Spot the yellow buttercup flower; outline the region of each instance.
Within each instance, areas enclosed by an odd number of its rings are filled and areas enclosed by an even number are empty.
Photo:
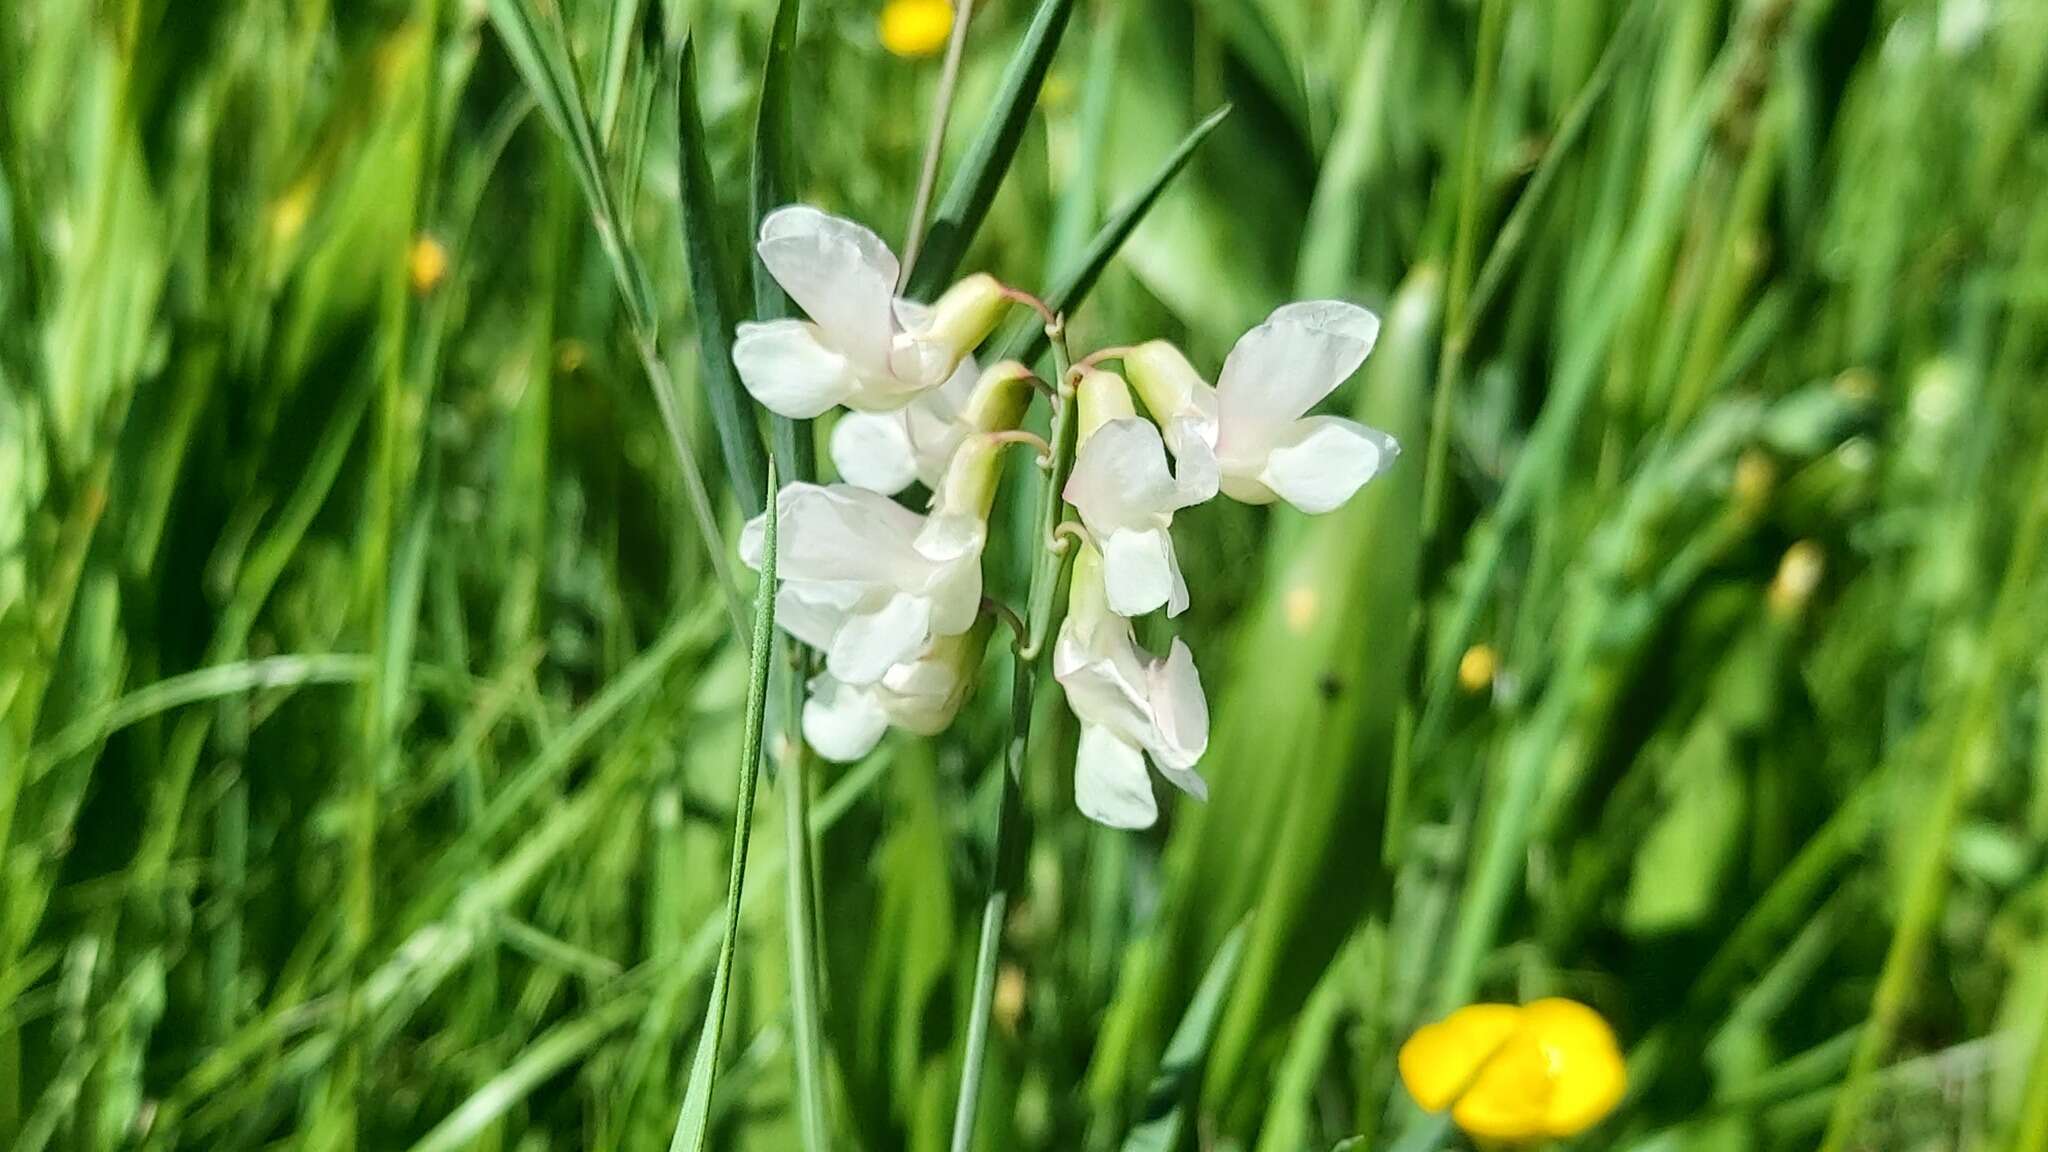
[[[1399,1051],[1398,1064],[1402,1081],[1422,1109],[1434,1113],[1448,1110],[1458,1127],[1481,1139],[1511,1144],[1578,1135],[1604,1118],[1619,1104],[1626,1087],[1625,1067],[1616,1039],[1607,1022],[1593,1009],[1568,999],[1548,998],[1525,1005],[1477,1004],[1459,1009],[1443,1020],[1418,1030]]]
[[[879,39],[886,50],[899,57],[916,58],[933,55],[946,46],[953,26],[954,9],[949,0],[888,0],[879,19]]]

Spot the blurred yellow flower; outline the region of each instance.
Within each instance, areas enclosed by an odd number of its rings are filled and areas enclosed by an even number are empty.
[[[1418,1030],[1399,1050],[1398,1065],[1403,1083],[1422,1109],[1434,1113],[1449,1110],[1456,1125],[1482,1140],[1515,1143],[1572,1137],[1598,1123],[1619,1104],[1626,1086],[1625,1066],[1612,1030],[1598,1012],[1571,1000],[1547,998],[1526,1005],[1476,1004],[1459,1009],[1443,1020]]]
[[[899,57],[916,58],[933,55],[945,47],[952,29],[955,11],[949,0],[887,0],[879,20],[879,39],[886,50]]]
[[[1789,619],[1801,613],[1818,587],[1825,572],[1825,552],[1818,543],[1810,539],[1802,539],[1791,545],[1783,555],[1778,570],[1767,590],[1767,603],[1772,613],[1782,619]]]
[[[432,291],[444,279],[448,266],[448,257],[444,248],[432,235],[422,234],[413,241],[408,254],[408,266],[413,291],[422,295]]]
[[[1461,656],[1457,671],[1459,684],[1467,693],[1476,694],[1486,690],[1492,685],[1498,673],[1500,663],[1498,653],[1491,645],[1478,644],[1471,647]]]

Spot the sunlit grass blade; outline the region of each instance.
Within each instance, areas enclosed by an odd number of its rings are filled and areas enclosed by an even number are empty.
[[[904,292],[912,299],[931,299],[952,280],[1014,158],[1073,7],[1073,0],[1042,0],[1011,59],[982,130],[961,161],[919,243],[916,263],[908,272]]]
[[[1227,104],[1210,114],[1185,136],[1137,195],[1128,200],[1097,232],[1072,266],[1059,272],[1043,298],[1055,314],[1069,314],[1082,302],[1101,274],[1177,174],[1185,167],[1199,146],[1232,110]],[[997,358],[1033,360],[1044,350],[1047,338],[1044,328],[1028,321],[1020,321],[1020,325],[1005,336]]]
[[[751,402],[738,379],[731,352],[738,310],[733,297],[735,281],[719,239],[718,199],[710,170],[708,148],[698,100],[695,40],[687,38],[682,45],[677,87],[678,167],[683,247],[697,330],[700,383],[721,445],[729,482],[748,516],[762,511],[765,495],[759,478],[765,473],[765,454]]]
[[[1122,1152],[1168,1152],[1183,1146],[1189,1127],[1188,1113],[1194,1092],[1201,1079],[1203,1065],[1243,954],[1247,926],[1241,925],[1225,937],[1167,1045],[1159,1069],[1146,1093],[1143,1118],[1122,1143]]]
[[[707,1145],[720,1048],[736,951],[762,745],[762,731],[773,640],[779,516],[775,502],[770,502],[765,513],[760,577],[756,592],[747,698],[745,709],[738,793],[726,904],[726,922],[703,1024],[670,1152],[701,1152]],[[776,473],[771,460],[767,473],[767,489],[776,488]]]

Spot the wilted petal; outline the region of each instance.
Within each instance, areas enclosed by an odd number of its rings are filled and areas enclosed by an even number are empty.
[[[1151,826],[1157,820],[1157,809],[1141,751],[1101,726],[1084,723],[1077,748],[1075,774],[1075,799],[1084,816],[1118,829],[1141,829]]]
[[[871,685],[881,680],[892,666],[916,657],[931,637],[931,602],[923,597],[899,592],[874,611],[851,615],[837,631],[826,651],[827,668],[833,676],[846,684],[858,686]]]
[[[1301,511],[1314,514],[1330,511],[1346,502],[1361,486],[1386,469],[1399,454],[1399,446],[1390,436],[1350,420],[1329,416],[1305,418],[1287,431],[1272,450],[1258,479],[1264,486]]]
[[[803,708],[801,724],[804,740],[824,758],[842,763],[856,761],[866,756],[879,742],[887,727],[887,716],[873,691],[848,687],[829,676],[819,676],[810,683],[811,693]]]
[[[794,419],[810,419],[846,401],[857,384],[846,357],[820,343],[814,325],[798,320],[779,320],[764,323],[744,322],[738,326],[732,353],[734,364],[744,386],[756,400],[773,412]]]
[[[1269,451],[1282,432],[1354,373],[1374,346],[1379,326],[1378,318],[1362,307],[1339,301],[1314,301],[1284,305],[1240,339],[1227,358],[1218,381],[1219,453],[1228,472],[1233,461],[1248,461]]]
[[[822,328],[829,343],[855,359],[866,372],[886,369],[894,327],[892,305],[899,264],[884,242],[868,228],[804,205],[790,205],[770,213],[762,222],[758,251],[765,266],[794,301]]]
[[[918,478],[917,458],[912,443],[907,412],[868,413],[848,412],[836,423],[830,436],[829,451],[834,466],[844,481],[864,489],[886,495],[895,495]]]

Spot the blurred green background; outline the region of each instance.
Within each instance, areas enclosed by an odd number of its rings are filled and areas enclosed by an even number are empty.
[[[1401,464],[1326,518],[1212,502],[1176,525],[1195,608],[1170,628],[1195,650],[1216,716],[1206,806],[1173,794],[1151,833],[1098,829],[1071,806],[1072,720],[1047,691],[1024,787],[1034,834],[1004,934],[978,1148],[996,1150],[1387,1148],[1420,1131],[1391,1066],[1406,1033],[1461,1002],[1568,994],[1606,1013],[1630,1054],[1631,1097],[1584,1149],[2048,1149],[2048,579],[2048,6],[2036,0],[1078,0],[1008,175],[962,266],[1042,287],[1210,110],[1232,104],[1072,317],[1077,350],[1167,334],[1212,374],[1236,336],[1286,300],[1341,295],[1384,313],[1379,350],[1333,404],[1401,437]],[[775,5],[757,0],[5,0],[0,3],[0,1148],[664,1149],[675,1126],[722,921],[747,653],[733,641],[640,352],[653,335],[730,542],[742,518],[706,408],[678,202],[677,51],[690,28],[717,220],[691,221],[743,272],[757,107]],[[1007,661],[992,655],[982,689],[941,739],[891,738],[863,765],[817,768],[813,876],[821,987],[792,1007],[781,772],[764,781],[712,1147],[802,1148],[792,1075],[802,1022],[821,1018],[830,1148],[947,1147],[1008,716]],[[790,70],[790,193],[903,239],[941,64],[883,50],[877,0],[806,0]],[[623,235],[608,249],[573,151],[540,113],[502,33],[515,17],[557,38]],[[940,184],[981,130],[1034,4],[976,4]],[[1035,496],[1021,466],[998,513],[1024,535]],[[997,548],[988,583],[1015,599],[1026,558]],[[643,316],[615,273],[621,251],[646,274]],[[1241,922],[1212,998],[1195,989]]]

